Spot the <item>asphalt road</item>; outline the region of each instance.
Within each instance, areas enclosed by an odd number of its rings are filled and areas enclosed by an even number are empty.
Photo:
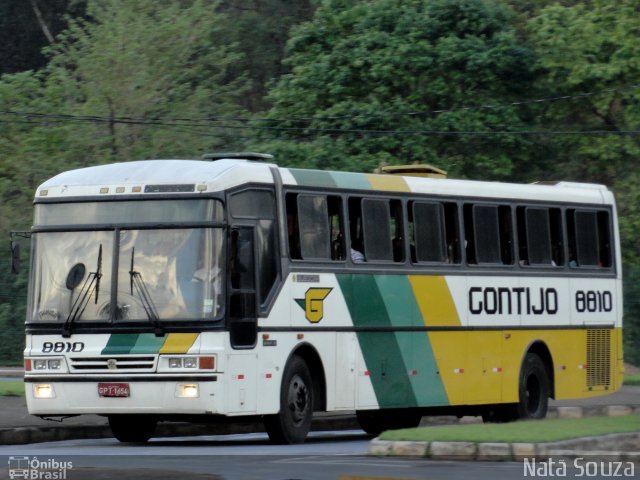
[[[126,445],[110,439],[72,441],[0,447],[0,456],[4,457],[37,458],[40,463],[55,459],[58,463],[71,462],[73,467],[67,471],[66,479],[137,479],[152,478],[156,480],[180,479],[273,480],[326,480],[331,479],[344,480],[385,479],[473,480],[523,479],[523,462],[470,462],[432,461],[420,459],[374,458],[365,456],[370,438],[359,431],[313,433],[305,444],[289,446],[270,445],[265,434],[253,434],[188,438],[158,438],[145,445]],[[0,467],[0,478],[8,478],[8,469]]]

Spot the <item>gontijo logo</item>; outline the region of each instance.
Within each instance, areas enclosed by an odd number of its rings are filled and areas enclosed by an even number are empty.
[[[305,318],[312,323],[317,323],[321,321],[324,315],[324,300],[332,290],[332,288],[311,287],[306,291],[304,299],[295,299],[296,303],[305,311]]]

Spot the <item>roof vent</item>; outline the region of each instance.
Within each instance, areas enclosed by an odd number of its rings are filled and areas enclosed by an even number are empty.
[[[385,166],[380,169],[382,173],[395,175],[416,177],[439,178],[447,178],[447,172],[431,165],[404,165],[400,166]]]
[[[257,161],[272,161],[274,157],[270,154],[251,152],[225,152],[221,153],[204,154],[202,158],[208,160],[214,161],[224,159],[239,159]]]

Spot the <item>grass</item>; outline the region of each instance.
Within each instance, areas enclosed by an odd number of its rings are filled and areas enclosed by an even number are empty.
[[[24,396],[25,383],[21,380],[17,381],[0,381],[0,396]]]
[[[382,434],[380,438],[384,440],[435,441],[497,442],[504,443],[520,442],[531,443],[559,441],[574,438],[617,433],[640,431],[640,416],[634,415],[615,417],[589,417],[577,419],[551,419],[536,421],[517,422],[502,424],[482,424],[454,425],[389,431]]]
[[[636,374],[625,374],[623,384],[626,385],[640,385],[640,373]]]

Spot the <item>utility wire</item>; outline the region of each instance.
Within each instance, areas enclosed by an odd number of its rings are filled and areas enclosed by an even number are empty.
[[[294,123],[334,120],[391,117],[412,117],[486,109],[510,108],[524,105],[586,98],[604,94],[640,89],[640,83],[627,86],[577,94],[521,100],[499,105],[490,105],[470,106],[410,112],[385,112],[336,116],[273,118],[251,118],[227,116],[210,116],[202,118],[161,118],[109,117],[88,115],[50,114],[39,112],[1,110],[0,115],[26,118],[27,120],[0,120],[4,123],[17,123],[49,125],[53,123],[98,123],[169,127],[175,127],[199,129],[217,129],[298,132],[309,134],[315,133],[333,135],[349,134],[378,136],[383,135],[409,136],[414,135],[436,135],[440,136],[469,135],[481,136],[500,135],[615,135],[623,136],[638,135],[640,130],[575,130],[567,131],[545,130],[509,131],[458,131],[436,130],[385,130],[354,128],[323,128],[304,126],[274,126],[273,123],[287,122]],[[251,124],[259,122],[272,124],[256,126]],[[212,135],[207,132],[200,132],[201,134]]]

